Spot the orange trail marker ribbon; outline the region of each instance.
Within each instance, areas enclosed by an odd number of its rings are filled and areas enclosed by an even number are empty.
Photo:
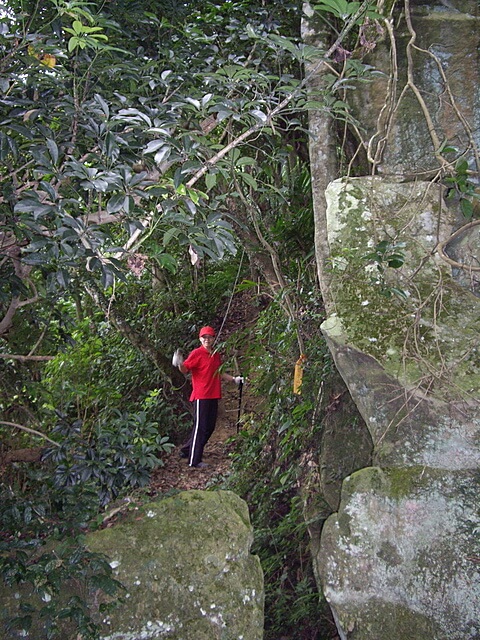
[[[297,395],[301,395],[301,389],[303,377],[303,373],[304,365],[307,360],[306,354],[301,354],[297,361],[295,365],[294,374],[293,389],[293,393]]]

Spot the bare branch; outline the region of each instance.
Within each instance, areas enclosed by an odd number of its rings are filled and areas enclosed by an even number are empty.
[[[61,445],[57,442],[51,439],[47,436],[38,431],[22,425],[15,423],[0,420],[0,424],[1,424],[22,430],[29,433],[40,437],[46,440],[55,446],[60,447]]]
[[[18,309],[29,304],[32,304],[38,301],[39,299],[38,295],[33,296],[35,297],[25,300],[21,301],[20,298],[16,297],[11,300],[8,308],[3,318],[0,322],[0,336],[7,332],[11,327],[13,322],[13,318],[17,310]]]
[[[27,361],[46,361],[54,359],[54,356],[41,356],[27,355],[1,354],[0,352],[0,358],[5,359],[17,360],[22,362]]]

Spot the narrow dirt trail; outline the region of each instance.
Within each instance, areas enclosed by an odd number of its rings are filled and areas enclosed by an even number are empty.
[[[174,490],[203,489],[215,483],[215,479],[229,474],[230,464],[229,454],[232,448],[228,440],[237,433],[239,398],[239,391],[235,384],[222,382],[223,397],[220,402],[216,428],[205,448],[203,459],[209,466],[205,468],[191,468],[185,459],[179,457],[179,446],[169,454],[161,456],[165,465],[154,470],[150,485],[152,495],[167,493]],[[234,295],[231,301],[225,321],[222,314],[210,322],[217,330],[222,327],[220,339],[224,341],[236,331],[253,325],[258,316],[261,305],[265,305],[265,300],[254,300],[248,291]],[[250,396],[248,382],[243,388],[241,410],[242,414],[251,412],[256,400]],[[234,371],[234,362],[227,362],[228,372],[238,376],[239,371]]]
[[[193,468],[188,466],[188,461],[179,455],[180,447],[177,447],[168,454],[162,456],[164,462],[164,466],[156,468],[152,474],[150,488],[151,494],[164,494],[174,490],[204,489],[218,478],[228,475],[230,466],[229,454],[232,448],[227,441],[237,433],[237,424],[239,397],[238,388],[223,384],[223,397],[219,405],[219,412],[216,428],[205,448],[203,460],[209,466],[204,468]],[[248,400],[243,392],[242,397],[242,413],[247,410]]]

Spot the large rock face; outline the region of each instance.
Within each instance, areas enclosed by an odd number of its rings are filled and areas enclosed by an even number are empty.
[[[480,223],[462,220],[466,190],[447,202],[441,178],[450,175],[450,184],[459,187],[460,176],[451,170],[458,158],[468,161],[470,190],[478,178],[480,127],[479,3],[455,0],[423,3],[406,0],[391,22],[383,24],[383,37],[373,25],[377,47],[365,60],[386,74],[356,90],[350,100],[361,126],[355,132],[364,138],[359,146],[368,176],[335,180],[321,190],[322,174],[328,174],[323,143],[312,127],[311,149],[319,279],[329,315],[321,326],[340,373],[369,430],[373,444],[373,462],[344,479],[338,511],[326,520],[320,539],[313,541],[317,575],[332,609],[341,640],[472,640],[480,637],[480,516],[476,503],[479,490],[480,442],[480,304],[479,290]],[[451,150],[440,152],[446,142]]]
[[[473,143],[480,144],[480,120],[478,87],[480,83],[480,67],[478,63],[478,48],[480,44],[479,4],[474,0],[445,0],[422,2],[397,3],[399,10],[394,16],[395,28],[390,30],[382,26],[383,38],[372,25],[366,35],[377,39],[377,45],[365,60],[380,72],[372,82],[356,91],[350,97],[355,113],[365,129],[370,153],[376,171],[386,175],[401,175],[413,179],[418,175],[436,174],[440,168],[436,154],[444,143],[457,148],[459,153],[469,154]],[[410,21],[404,19],[409,11]]]
[[[325,585],[325,593],[333,608],[342,638],[377,640],[465,640],[479,637],[480,603],[480,576],[478,570],[479,547],[475,540],[478,523],[478,488],[470,472],[447,472],[424,467],[393,469],[368,468],[353,474],[345,481],[341,507],[338,514],[327,521],[322,535],[322,550],[318,557],[318,563]]]
[[[379,177],[333,181],[327,190],[327,225],[332,268],[331,285],[336,311],[321,325],[339,370],[373,438],[375,468],[366,468],[351,475],[344,483],[340,509],[325,524],[317,557],[317,568],[343,638],[373,640],[409,638],[445,640],[476,638],[480,635],[479,513],[475,509],[480,461],[480,358],[479,354],[480,298],[452,277],[451,266],[434,249],[449,238],[452,218],[442,201],[442,187],[428,183],[389,183]]]
[[[453,220],[442,202],[442,188],[428,183],[389,183],[377,177],[334,181],[327,190],[327,222],[332,266],[331,285],[336,309],[321,326],[339,369],[372,435],[376,468],[361,469],[344,482],[340,509],[325,525],[316,559],[325,595],[332,606],[342,638],[372,640],[408,638],[447,640],[475,638],[480,634],[479,514],[475,510],[480,459],[480,362],[479,358],[480,298],[452,278],[451,266],[434,251],[438,243],[448,239]]]

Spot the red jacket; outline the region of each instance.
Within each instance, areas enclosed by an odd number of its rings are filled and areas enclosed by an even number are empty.
[[[202,345],[192,351],[184,362],[184,367],[192,373],[192,392],[189,400],[216,399],[221,399],[221,380],[219,370],[221,363],[221,359],[219,354],[215,352],[210,354]]]

